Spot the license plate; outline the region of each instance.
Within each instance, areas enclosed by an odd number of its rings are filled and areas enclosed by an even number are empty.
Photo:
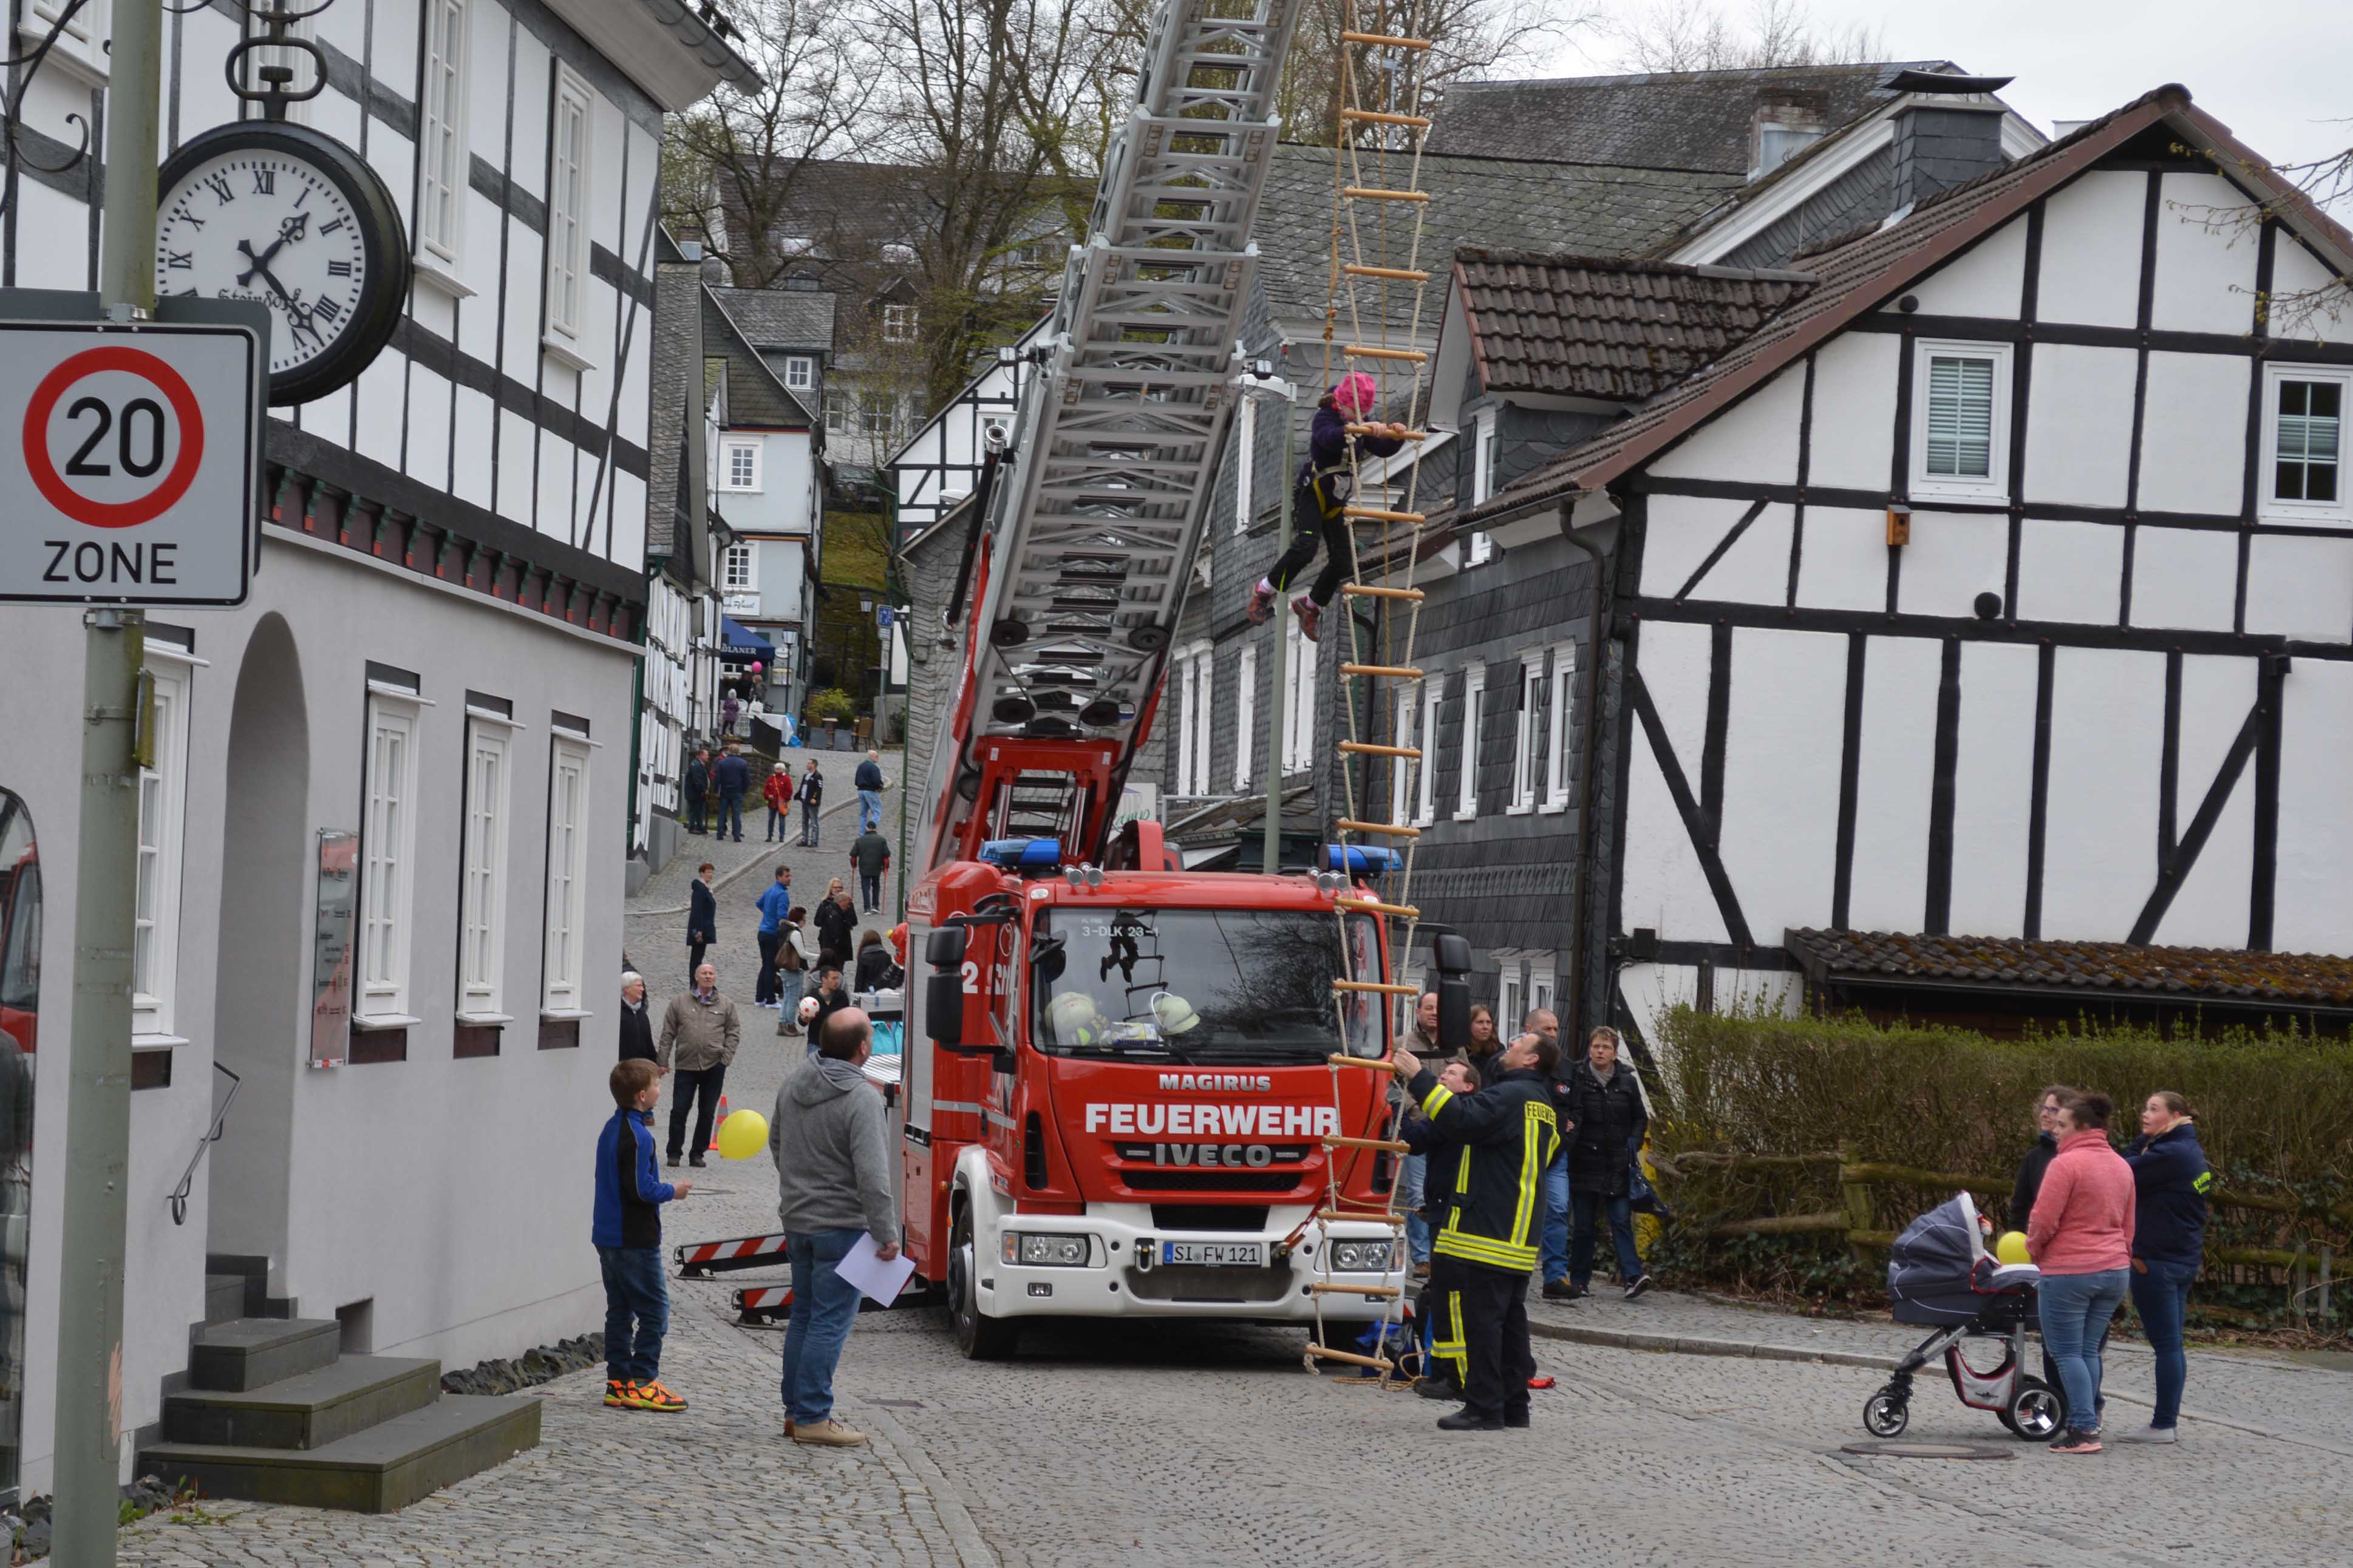
[[[1263,1267],[1265,1263],[1265,1244],[1261,1242],[1239,1243],[1176,1242],[1162,1243],[1162,1260],[1164,1264],[1213,1267]]]

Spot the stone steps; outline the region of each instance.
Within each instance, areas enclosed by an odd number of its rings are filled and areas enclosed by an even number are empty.
[[[348,1356],[320,1368],[248,1390],[192,1389],[172,1394],[164,1401],[162,1424],[164,1439],[170,1444],[307,1450],[322,1448],[392,1418],[433,1404],[439,1397],[440,1363],[432,1359]]]
[[[140,1457],[141,1473],[156,1475],[173,1485],[192,1480],[209,1497],[376,1512],[391,1512],[453,1482],[493,1467],[539,1443],[542,1403],[537,1397],[445,1396],[311,1449],[167,1442],[149,1447]]]
[[[242,1275],[209,1273],[206,1275],[206,1325],[224,1323],[244,1316],[246,1280]]]
[[[239,1318],[204,1326],[192,1339],[189,1371],[193,1387],[214,1391],[248,1391],[328,1366],[337,1359],[341,1345],[341,1325],[334,1320]]]

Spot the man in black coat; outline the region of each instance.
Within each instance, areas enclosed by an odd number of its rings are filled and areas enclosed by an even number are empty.
[[[750,787],[750,773],[747,762],[730,746],[712,771],[712,782],[719,795],[719,809],[716,820],[716,834],[722,837],[728,837],[731,832],[735,842],[744,840],[742,815],[743,799]]]
[[[708,749],[701,749],[696,752],[687,763],[681,781],[689,819],[687,832],[698,835],[705,834],[706,804],[711,784]]]
[[[656,1052],[652,1028],[646,1005],[646,988],[643,977],[632,970],[622,975],[622,1004],[618,1029],[618,1060],[655,1059]]]
[[[716,869],[712,863],[705,862],[699,866],[696,879],[691,885],[691,901],[686,936],[690,952],[689,973],[691,982],[702,962],[706,948],[716,941],[715,925],[715,896],[712,886]]]
[[[1570,1300],[1588,1294],[1599,1216],[1607,1211],[1626,1300],[1635,1299],[1651,1287],[1633,1237],[1630,1202],[1630,1173],[1648,1121],[1647,1109],[1630,1065],[1619,1060],[1620,1039],[1616,1030],[1604,1026],[1591,1034],[1587,1057],[1568,1074],[1562,1112],[1574,1124],[1567,1158],[1573,1222],[1568,1268]]]
[[[852,944],[858,927],[859,916],[839,878],[835,879],[827,898],[812,914],[811,921],[818,932],[820,962],[836,968],[846,968],[852,960]]]

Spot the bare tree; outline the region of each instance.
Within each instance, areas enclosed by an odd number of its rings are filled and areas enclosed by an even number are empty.
[[[848,0],[752,0],[738,28],[739,43],[764,81],[748,92],[723,86],[703,106],[667,118],[663,158],[663,217],[677,234],[700,237],[743,287],[767,287],[780,277],[792,260],[782,242],[779,221],[795,206],[797,188],[807,167],[841,146],[875,91],[877,77],[860,58]]]
[[[1827,28],[1812,19],[1802,0],[1754,0],[1738,18],[1713,0],[1651,0],[1642,9],[1599,29],[1617,43],[1616,63],[1624,69],[1658,73],[1869,62],[1883,58],[1883,41],[1876,30],[1859,25]]]
[[[1529,59],[1543,44],[1556,42],[1589,20],[1589,16],[1538,0],[1305,0],[1277,98],[1285,140],[1328,145],[1335,140],[1344,97],[1343,58],[1356,77],[1356,105],[1378,111],[1403,111],[1409,104],[1426,103],[1450,81],[1485,77]],[[1426,39],[1432,46],[1427,50],[1343,43],[1343,32]],[[1369,142],[1391,139],[1383,127],[1368,124],[1358,126],[1355,139]]]
[[[2253,241],[2265,225],[2308,203],[2325,215],[2336,217],[2353,205],[2353,146],[2303,163],[2274,164],[2236,158],[2211,148],[2192,149],[2178,143],[2178,150],[2200,152],[2243,187],[2257,187],[2284,181],[2292,191],[2245,204],[2215,205],[2189,203],[2168,203],[2184,219],[2214,232]],[[2353,278],[2336,273],[2303,286],[2277,288],[2258,297],[2257,310],[2270,336],[2316,335],[2323,322],[2336,326],[2353,315]]]

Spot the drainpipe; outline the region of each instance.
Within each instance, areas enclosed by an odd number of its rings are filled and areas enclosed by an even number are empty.
[[[1579,535],[1572,524],[1576,496],[1561,502],[1558,525],[1563,540],[1587,555],[1594,566],[1594,583],[1588,611],[1590,637],[1578,810],[1578,852],[1576,897],[1571,921],[1572,968],[1569,1009],[1570,1029],[1586,1029],[1583,1010],[1586,1003],[1588,914],[1593,893],[1588,876],[1593,864],[1595,775],[1601,721],[1600,702],[1607,647],[1605,618],[1609,603],[1606,562],[1599,545]]]

